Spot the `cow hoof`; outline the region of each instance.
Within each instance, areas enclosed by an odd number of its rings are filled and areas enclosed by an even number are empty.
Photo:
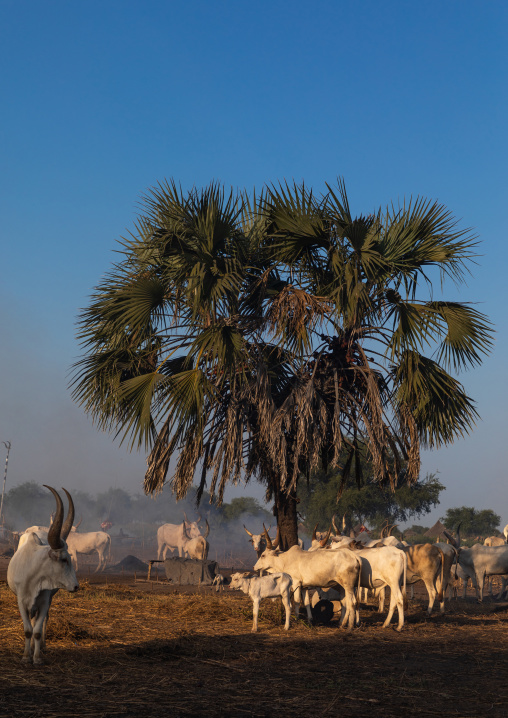
[[[22,660],[22,663],[27,663],[27,664],[32,662],[32,658],[29,656],[23,656],[21,660]]]

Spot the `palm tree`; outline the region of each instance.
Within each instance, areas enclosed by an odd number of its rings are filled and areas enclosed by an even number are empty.
[[[420,447],[448,444],[471,430],[477,416],[474,404],[451,373],[479,363],[492,344],[488,319],[469,305],[432,299],[432,271],[461,284],[474,257],[475,241],[468,230],[460,230],[445,207],[420,200],[368,216],[352,217],[343,183],[318,198],[303,185],[267,187],[260,197],[224,191],[218,184],[185,193],[172,182],[160,185],[148,194],[135,232],[122,243],[123,258],[99,286],[80,318],[80,337],[86,354],[74,365],[73,395],[103,430],[112,430],[135,446],[150,449],[145,484],[146,493],[161,491],[173,456],[177,456],[171,483],[178,499],[184,496],[199,472],[198,501],[205,488],[221,503],[226,483],[255,478],[266,484],[268,500],[272,499],[283,548],[297,542],[297,481],[319,467],[341,468],[343,488],[351,477],[362,484],[361,455],[369,454],[375,481],[393,486],[403,477],[410,484],[418,479]]]

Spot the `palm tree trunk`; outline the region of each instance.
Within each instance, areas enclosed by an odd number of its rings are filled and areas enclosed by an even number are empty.
[[[279,532],[280,541],[279,548],[284,551],[293,546],[298,544],[297,511],[297,500],[296,496],[293,492],[288,495],[285,491],[281,490],[280,486],[274,485],[274,497],[275,501],[274,508],[274,515],[277,521],[277,525]]]

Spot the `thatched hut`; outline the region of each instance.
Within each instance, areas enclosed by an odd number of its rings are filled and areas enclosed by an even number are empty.
[[[446,540],[446,536],[444,534],[446,527],[438,520],[432,527],[425,532],[424,536],[431,538]]]

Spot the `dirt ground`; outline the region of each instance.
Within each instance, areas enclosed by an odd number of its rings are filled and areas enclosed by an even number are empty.
[[[57,593],[51,609],[44,666],[22,665],[24,636],[15,598],[5,584],[6,561],[0,561],[0,717],[17,718],[84,716],[102,718],[164,716],[333,716],[350,717],[453,716],[508,716],[508,606],[487,599],[481,606],[472,597],[448,603],[446,615],[426,618],[424,593],[419,590],[415,601],[410,601],[403,633],[381,627],[383,619],[371,605],[362,607],[362,627],[349,632],[339,628],[335,620],[324,626],[309,627],[305,620],[293,621],[288,634],[282,629],[280,605],[268,601],[262,604],[258,634],[252,634],[252,604],[245,595],[231,591],[217,593],[209,588],[181,588],[131,575],[79,575],[81,587],[77,594]]]

